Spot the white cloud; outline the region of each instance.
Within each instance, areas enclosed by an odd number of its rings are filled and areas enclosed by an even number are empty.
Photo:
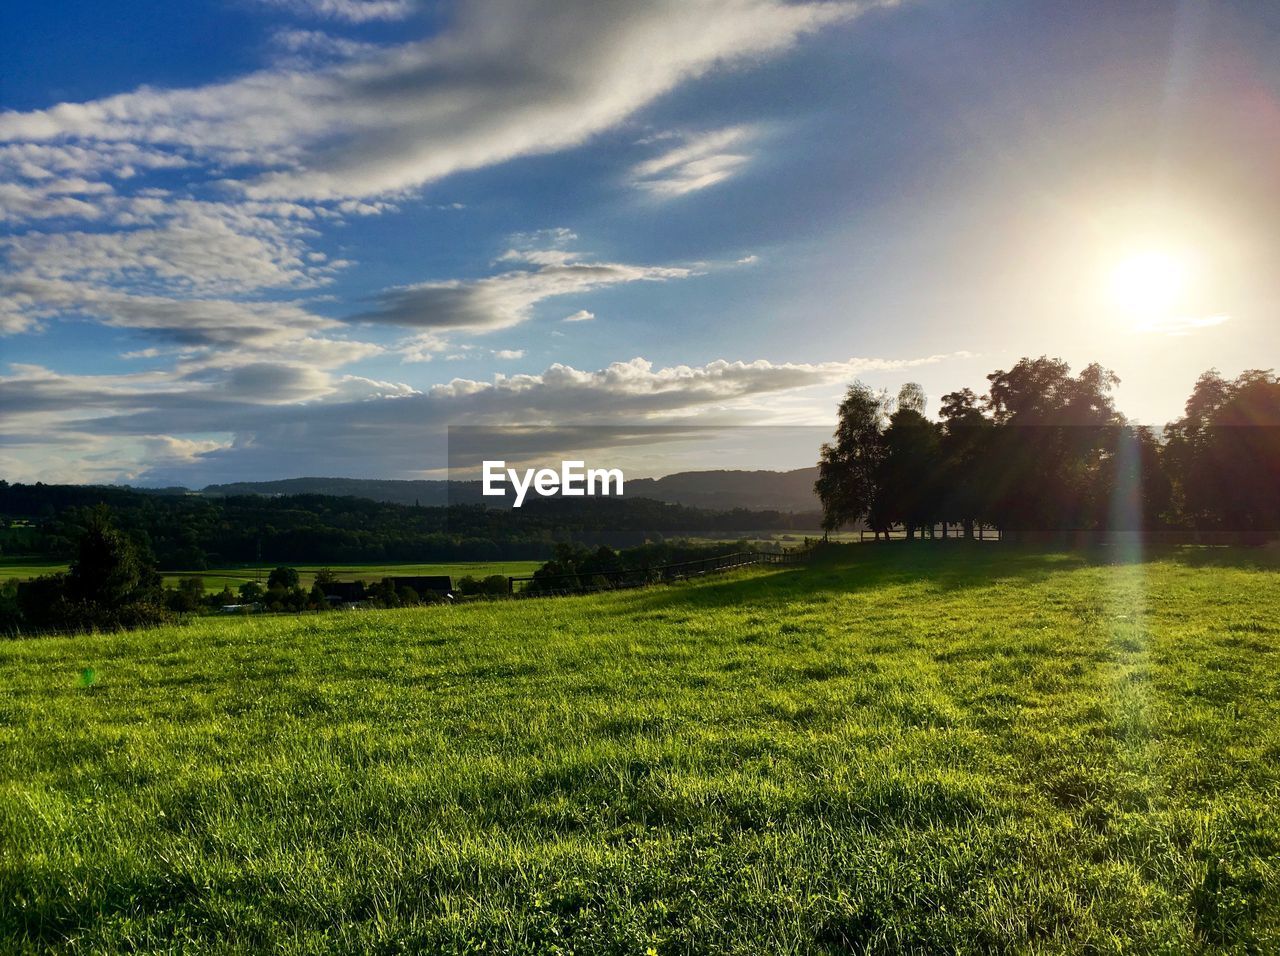
[[[1185,316],[1153,319],[1138,326],[1138,331],[1161,334],[1178,337],[1190,335],[1196,332],[1223,324],[1229,321],[1230,317],[1224,313],[1205,316]]]
[[[307,68],[312,61],[320,59],[340,60],[373,55],[378,49],[376,44],[351,39],[316,30],[284,29],[275,32],[272,39],[278,47],[297,58],[291,62],[287,60],[280,65],[297,69]]]
[[[21,179],[44,182],[60,177],[88,177],[109,175],[119,179],[130,179],[141,170],[171,169],[189,166],[190,161],[180,155],[127,142],[95,142],[85,145],[18,142],[0,146],[0,180]]]
[[[670,198],[706,188],[724,181],[742,169],[752,159],[742,149],[757,134],[751,127],[737,126],[684,137],[684,144],[635,166],[632,171],[634,185],[661,198]]]
[[[14,271],[42,279],[69,279],[117,284],[123,282],[139,287],[219,294],[247,292],[265,288],[306,287],[327,282],[335,266],[309,254],[298,236],[264,219],[260,230],[235,228],[223,218],[200,214],[175,216],[159,227],[106,232],[65,231],[54,233],[29,232],[0,239],[0,252]]]
[[[861,12],[868,4],[857,2],[788,3],[773,0],[529,0],[515,4],[484,0],[463,7],[451,26],[432,38],[353,57],[321,69],[261,71],[229,82],[191,89],[161,90],[147,88],[86,103],[65,103],[40,111],[0,113],[0,143],[132,143],[140,148],[180,150],[225,167],[244,167],[250,178],[234,182],[253,198],[338,199],[394,194],[466,170],[576,145],[614,125],[681,82],[727,63],[773,54],[792,46],[801,35]],[[325,9],[366,6],[333,0]]]
[[[425,345],[436,351],[446,346],[439,333],[454,331],[487,332],[511,327],[531,319],[535,306],[546,300],[631,282],[676,280],[697,274],[691,268],[584,261],[583,254],[563,248],[574,235],[562,230],[553,233],[554,243],[537,249],[524,242],[502,254],[499,263],[518,263],[528,266],[480,279],[430,282],[386,290],[376,307],[353,317],[353,321],[411,327],[434,330],[429,338],[412,340],[409,347],[418,353]]]
[[[591,321],[596,318],[595,314],[587,310],[582,309],[563,318],[562,321],[567,323],[578,322]]]
[[[338,20],[353,23],[364,23],[374,21],[391,21],[404,19],[412,13],[415,5],[411,0],[258,0],[262,5],[283,9],[298,15]]]
[[[248,345],[263,347],[298,338],[310,331],[337,328],[342,324],[313,314],[292,303],[235,301],[229,299],[185,298],[127,293],[88,284],[21,276],[0,276],[0,291],[10,303],[30,315],[68,313],[89,315],[110,326],[151,331],[180,344],[196,347]]]
[[[493,351],[493,357],[500,360],[517,360],[523,358],[525,354],[525,350],[502,349]]]
[[[36,436],[45,449],[76,446],[88,436],[120,443],[143,436],[174,434],[204,441],[210,434],[234,436],[230,445],[200,458],[203,471],[191,480],[212,481],[214,477],[295,474],[325,465],[335,474],[401,474],[423,466],[427,451],[451,425],[624,425],[673,423],[696,424],[703,418],[736,414],[759,425],[780,402],[818,386],[832,386],[865,374],[902,370],[965,356],[961,353],[895,360],[856,358],[838,362],[789,363],[725,361],[658,367],[640,357],[592,371],[557,363],[538,374],[498,375],[489,381],[458,378],[420,392],[408,386],[349,376],[335,381],[283,363],[223,372],[209,370],[180,377],[162,371],[113,376],[69,376],[23,365],[0,377],[0,406],[6,407],[8,432]]]
[[[297,303],[134,294],[77,282],[0,276],[0,328],[10,323],[17,332],[22,325],[52,314],[87,316],[110,327],[134,329],[166,342],[178,359],[173,371],[180,373],[203,368],[231,369],[261,362],[305,363],[316,368],[331,368],[368,358],[383,351],[380,345],[330,336],[347,328],[344,323],[316,315]]]
[[[397,444],[396,429],[412,434],[418,413],[437,429],[449,414],[482,419],[540,406],[542,415],[579,414],[598,395],[602,414],[690,408],[828,375],[823,366],[711,365],[654,370],[625,363],[592,373],[555,365],[541,375],[452,383],[422,394],[401,383],[333,372],[385,349],[345,338],[352,325],[319,315],[296,291],[321,286],[349,264],[313,248],[318,226],[394,210],[419,187],[451,174],[581,144],[683,83],[713,70],[781,52],[808,33],[874,5],[854,0],[791,2],[784,0],[476,0],[426,40],[379,46],[305,29],[278,33],[285,62],[226,82],[188,89],[143,88],[93,101],[0,113],[0,219],[17,225],[0,244],[0,332],[30,331],[50,321],[91,321],[148,335],[154,344],[129,353],[170,367],[112,376],[67,376],[26,367],[0,379],[7,431],[45,478],[63,476],[62,454],[79,481],[140,474],[147,460],[189,464],[319,455],[330,427],[342,451]],[[358,321],[407,327],[414,335],[399,347],[406,362],[464,354],[445,334],[486,332],[525,323],[546,300],[637,281],[659,282],[697,274],[690,267],[595,261],[570,249],[572,234],[562,230],[514,238],[488,277],[421,283],[387,291]],[[641,165],[647,190],[672,196],[731,176],[749,132],[724,130],[694,137]],[[261,0],[294,14],[354,22],[399,19],[416,8],[409,0]],[[595,318],[582,308],[564,321]],[[517,350],[496,350],[490,357],[514,358]]]
[[[0,222],[59,218],[98,219],[102,214],[101,208],[92,197],[103,192],[110,192],[110,187],[105,184],[92,184],[77,179],[45,181],[35,184],[0,182]]]

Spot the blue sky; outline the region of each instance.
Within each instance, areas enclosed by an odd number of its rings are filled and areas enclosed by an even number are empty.
[[[1280,246],[1280,10],[1268,3],[685,0],[534,0],[458,3],[405,0],[213,0],[7,5],[0,17],[0,318],[0,474],[12,480],[184,483],[321,475],[408,477],[433,474],[448,425],[594,425],[596,434],[683,423],[829,425],[839,390],[855,377],[881,388],[919,380],[934,400],[1028,354],[1105,363],[1122,377],[1118,405],[1136,420],[1159,425],[1176,416],[1199,371],[1275,365]],[[802,450],[763,448],[742,466],[789,468],[811,463]],[[630,454],[634,472],[662,473],[662,454],[597,448],[595,458]]]

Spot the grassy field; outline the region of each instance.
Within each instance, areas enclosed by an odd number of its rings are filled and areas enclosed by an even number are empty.
[[[507,576],[532,574],[543,563],[538,561],[501,561],[497,562],[471,562],[406,564],[330,565],[339,580],[362,580],[373,584],[390,575],[450,575],[455,580],[468,575],[479,578],[496,574]],[[201,577],[207,592],[220,592],[226,585],[234,591],[244,582],[258,580],[264,584],[275,565],[262,565],[194,571],[168,570],[163,574],[165,586],[175,587],[180,579],[188,577]],[[0,558],[0,580],[11,578],[22,580],[67,569],[67,563],[20,558]],[[297,566],[303,588],[310,588],[321,565]]]
[[[127,635],[0,641],[0,938],[8,949],[84,951],[354,952],[815,953],[862,951],[1278,952],[1280,939],[1280,572],[1260,565],[1263,553],[1193,552],[1143,564],[1107,566],[1076,556],[1023,554],[1002,546],[863,545],[822,566],[765,570],[612,595],[395,611],[220,620]]]
[[[28,556],[0,556],[0,580],[6,580],[12,578],[23,580],[67,570],[67,562]]]

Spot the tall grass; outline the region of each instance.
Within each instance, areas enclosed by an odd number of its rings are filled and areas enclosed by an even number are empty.
[[[427,952],[762,953],[870,951],[1277,951],[1280,937],[1280,575],[1239,554],[1200,564],[1180,556],[1121,568],[1070,556],[922,544],[855,547],[829,563],[602,596],[287,618],[216,620],[131,634],[0,642],[0,940],[15,951]]]

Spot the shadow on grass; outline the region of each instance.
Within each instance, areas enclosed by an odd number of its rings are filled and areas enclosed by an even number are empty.
[[[1163,560],[1191,567],[1221,567],[1280,571],[1280,551],[1273,548],[1189,546],[1153,548],[1137,553],[1120,548],[1107,547],[1073,550],[1050,550],[999,543],[982,543],[957,540],[834,545],[822,550],[809,564],[771,573],[711,579],[690,587],[689,583],[638,591],[633,598],[640,609],[653,610],[674,607],[691,610],[819,598],[823,595],[928,583],[936,591],[948,592],[982,588],[1009,581],[1027,585],[1039,584],[1058,574],[1088,567],[1111,567]]]
[[[1192,567],[1236,568],[1250,570],[1280,571],[1280,547],[1273,543],[1259,547],[1242,547],[1191,545],[1174,548],[1154,549],[1147,553],[1146,560],[1166,560]]]
[[[712,579],[691,587],[689,583],[638,591],[634,599],[640,609],[653,610],[677,606],[687,610],[820,598],[824,593],[836,594],[929,582],[935,590],[949,591],[979,588],[1012,579],[1025,584],[1035,584],[1063,571],[1085,566],[1085,559],[1077,554],[1022,551],[1005,546],[958,541],[836,545],[825,551],[808,564],[770,573]]]

